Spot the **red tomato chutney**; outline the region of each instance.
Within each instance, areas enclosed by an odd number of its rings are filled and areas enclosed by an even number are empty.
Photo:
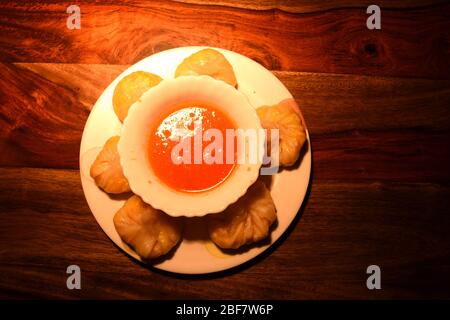
[[[226,163],[226,129],[236,129],[232,120],[225,114],[213,106],[198,102],[182,103],[168,110],[172,110],[157,120],[151,129],[148,148],[149,162],[156,176],[165,184],[175,190],[186,192],[199,192],[209,190],[219,185],[230,175],[235,165],[236,153],[236,143],[233,141],[233,163]],[[209,145],[215,141],[215,137],[206,138],[204,134],[207,129],[217,129],[221,132],[223,149],[216,149],[223,160],[208,163],[204,161],[203,155]],[[184,149],[180,152],[180,141],[185,141],[185,146],[190,146],[190,150]],[[175,155],[181,153],[183,161],[178,156],[179,163],[174,162],[172,151]],[[215,150],[210,150],[212,156],[216,156]]]

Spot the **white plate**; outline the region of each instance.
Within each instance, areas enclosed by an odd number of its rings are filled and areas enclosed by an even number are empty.
[[[171,272],[189,274],[201,274],[221,271],[237,266],[250,260],[260,254],[273,244],[287,229],[297,214],[306,194],[310,176],[311,166],[311,154],[308,134],[308,145],[299,166],[294,169],[281,171],[272,177],[271,193],[277,209],[278,222],[271,234],[271,238],[262,245],[231,255],[225,254],[212,244],[207,235],[203,222],[198,218],[189,218],[186,225],[183,241],[179,245],[169,256],[152,264],[156,268]],[[134,258],[141,260],[127,245],[123,243],[115,229],[113,222],[114,213],[123,205],[125,199],[120,197],[111,197],[99,189],[89,175],[90,166],[108,138],[114,135],[120,135],[121,124],[114,112],[112,106],[112,97],[114,89],[119,80],[130,73],[140,70],[147,71],[158,75],[163,78],[173,78],[176,67],[184,58],[206,47],[181,47],[157,53],[138,62],[126,70],[109,85],[96,102],[85,125],[80,148],[80,169],[82,185],[86,199],[91,210],[98,223],[113,242]],[[232,65],[238,82],[238,90],[245,94],[252,106],[272,105],[293,97],[282,83],[269,71],[251,59],[231,51],[215,48],[222,52]]]

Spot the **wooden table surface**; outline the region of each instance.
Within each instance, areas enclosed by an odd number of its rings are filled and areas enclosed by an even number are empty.
[[[375,0],[381,8],[382,30],[368,30],[366,9],[373,1],[256,0],[116,1],[83,1],[75,2],[81,7],[81,30],[69,30],[66,26],[68,2],[40,1],[1,1],[0,9],[0,298],[237,298],[265,299],[368,298],[450,298],[450,5],[447,1],[397,0]],[[235,271],[200,277],[170,275],[138,264],[121,252],[102,231],[87,206],[80,183],[78,156],[83,127],[93,105],[106,86],[129,65],[149,55],[170,48],[190,45],[218,46],[241,53],[261,63],[283,81],[300,104],[310,131],[313,155],[312,182],[300,218],[276,249]],[[66,289],[66,267],[72,264],[80,265],[82,272],[82,290]],[[381,290],[368,290],[366,268],[373,263],[381,267]]]

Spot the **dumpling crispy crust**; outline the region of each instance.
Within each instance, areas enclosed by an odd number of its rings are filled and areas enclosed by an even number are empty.
[[[90,169],[90,176],[94,179],[96,184],[102,189],[108,193],[117,194],[131,191],[127,180],[123,174],[122,167],[121,169],[119,154],[117,150],[117,144],[119,140],[119,136],[114,136],[108,139],[103,148],[95,160]]]
[[[278,104],[273,106],[263,106],[258,108],[257,112],[261,122],[262,127],[269,130],[272,129],[279,129],[279,163],[283,166],[292,166],[297,160],[301,150],[306,140],[306,130],[298,113],[290,106],[286,104]],[[270,148],[270,132],[267,133],[268,141],[268,145]]]
[[[167,253],[177,244],[181,237],[182,231],[182,219],[171,217],[160,210],[155,209],[141,200],[139,196],[133,195],[115,215],[113,221],[116,229],[122,240],[132,247],[143,260],[147,260],[159,257]]]
[[[175,77],[190,75],[208,75],[218,80],[222,80],[235,87],[237,86],[237,81],[232,66],[226,59],[223,54],[213,49],[203,49],[186,58],[177,68],[175,73]]]
[[[137,101],[141,96],[144,93],[151,88],[158,84],[163,80],[160,77],[151,73],[142,71],[138,71],[130,74],[121,79],[117,85],[114,90],[112,101],[114,110],[120,121],[123,122],[128,113],[130,106]]]
[[[257,242],[268,236],[270,227],[276,221],[276,209],[269,191],[263,182],[259,180],[250,187],[246,194],[235,203],[231,205],[222,213],[212,214],[207,217],[208,221],[208,232],[212,241],[220,247],[226,249],[236,249],[244,245]]]

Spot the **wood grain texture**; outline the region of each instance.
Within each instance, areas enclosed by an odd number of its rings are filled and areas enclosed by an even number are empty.
[[[376,3],[382,7],[382,31],[369,31],[365,26],[367,1],[257,0],[97,1],[79,0],[82,13],[81,31],[65,28],[68,3],[51,1],[7,1],[0,2],[0,193],[0,298],[240,298],[251,299],[398,298],[450,298],[450,217],[447,212],[450,205],[450,49],[450,4],[444,0],[380,0]],[[200,277],[176,276],[145,267],[131,260],[112,243],[97,224],[87,205],[82,191],[78,169],[78,155],[81,136],[89,112],[104,88],[130,64],[155,52],[184,45],[206,45],[223,47],[249,56],[274,72],[296,98],[307,122],[312,142],[313,165],[311,189],[299,219],[282,242],[252,263],[232,272]],[[366,290],[366,266],[377,263],[382,269],[382,290]],[[75,263],[82,268],[82,290],[66,290],[66,267]]]
[[[63,67],[56,65],[51,69],[44,64],[19,66],[8,64],[0,64],[1,75],[0,86],[3,93],[0,97],[0,141],[1,165],[17,165],[55,167],[78,167],[78,160],[79,146],[84,125],[90,110],[98,97],[105,88],[118,74],[116,67],[69,65]]]
[[[198,5],[170,2],[153,1],[124,4],[84,2],[79,2],[82,12],[82,26],[80,30],[70,30],[66,28],[66,4],[41,1],[23,4],[11,1],[0,4],[0,62],[37,62],[131,64],[153,53],[178,46],[199,45],[215,46],[233,50],[250,57],[272,70],[347,73],[387,76],[399,76],[437,78],[449,78],[450,70],[449,32],[450,28],[450,4],[403,10],[384,10],[382,16],[382,32],[368,30],[366,26],[367,15],[364,8],[341,8],[305,14],[296,14],[273,10],[262,11],[224,6]],[[219,22],[211,17],[221,17]]]
[[[342,179],[365,180],[369,179],[408,181],[448,181],[450,174],[448,163],[450,156],[448,145],[450,138],[450,80],[401,79],[351,75],[319,74],[291,72],[275,72],[276,76],[285,84],[297,100],[305,116],[313,142],[314,164],[317,169],[315,179]],[[103,89],[127,66],[62,64],[33,64],[20,63],[3,65],[4,72],[9,75],[0,80],[0,88],[8,93],[1,102],[0,164],[4,166],[27,166],[69,168],[78,168],[78,153],[81,136],[88,113]]]
[[[166,275],[144,267],[132,261],[112,244],[96,223],[85,202],[79,181],[79,171],[23,168],[1,169],[0,201],[3,209],[0,215],[0,274],[9,276],[0,278],[0,291],[16,297],[111,298],[211,298],[214,287],[214,298],[286,299],[301,298],[415,298],[450,297],[447,284],[450,279],[450,243],[448,239],[450,216],[445,214],[450,204],[450,190],[448,186],[424,183],[357,183],[330,181],[318,181],[313,184],[308,203],[300,220],[289,236],[274,252],[237,273],[229,273],[196,279]],[[365,266],[378,263],[383,269],[383,291],[370,291],[365,288]],[[65,268],[71,264],[78,264],[82,270],[82,291],[65,289]],[[47,287],[42,290],[43,282]]]
[[[431,6],[445,3],[445,0],[379,0],[374,3],[374,1],[360,0],[323,0],[319,1],[315,0],[265,0],[261,1],[247,0],[174,0],[174,1],[183,3],[209,5],[214,6],[226,6],[236,8],[241,8],[255,10],[273,10],[275,9],[292,13],[308,13],[339,8],[366,8],[372,4],[376,4],[383,9],[395,9],[414,8]]]

